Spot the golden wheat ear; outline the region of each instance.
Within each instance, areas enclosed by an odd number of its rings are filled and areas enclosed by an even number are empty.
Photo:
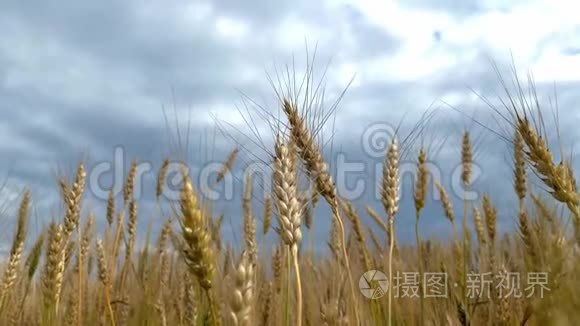
[[[244,230],[244,236],[245,246],[251,263],[255,266],[257,262],[257,254],[256,225],[255,218],[252,211],[252,193],[253,189],[252,178],[250,173],[248,173],[245,179],[244,190],[242,202],[242,210]]]
[[[316,143],[311,132],[308,128],[305,121],[304,116],[300,116],[297,105],[286,98],[282,100],[282,108],[289,122],[290,136],[290,143],[294,146],[296,146],[297,152],[306,168],[306,172],[313,181],[316,186],[316,191],[326,200],[330,207],[332,212],[334,222],[340,232],[342,258],[345,265],[348,277],[351,299],[353,303],[357,302],[356,298],[355,287],[350,266],[350,261],[346,244],[346,233],[343,221],[339,211],[339,202],[335,185],[323,157],[322,152]],[[352,307],[355,317],[355,323],[359,324],[359,315],[358,308],[355,303]]]
[[[29,209],[31,199],[30,195],[30,191],[26,190],[23,195],[18,212],[18,219],[16,231],[11,248],[7,266],[2,279],[2,290],[0,294],[0,314],[2,313],[4,306],[4,302],[10,289],[13,287],[17,279],[26,238]]]
[[[156,199],[158,202],[160,198],[163,193],[165,186],[166,179],[170,164],[170,160],[168,159],[164,159],[164,161],[163,161],[157,177],[156,192]]]
[[[190,272],[197,279],[200,286],[203,290],[208,301],[211,321],[216,325],[221,325],[221,317],[219,314],[219,307],[216,303],[213,290],[214,286],[214,279],[216,272],[216,254],[214,245],[209,227],[208,217],[199,205],[199,200],[193,186],[190,178],[184,169],[182,172],[183,184],[180,194],[179,205],[181,217],[181,251]]]
[[[243,325],[250,325],[255,323],[254,318],[254,309],[253,304],[255,288],[254,281],[254,268],[249,254],[244,250],[241,257],[234,275],[233,293],[230,302],[230,318],[232,326]]]
[[[531,125],[527,118],[518,117],[515,123],[517,131],[520,135],[527,148],[525,152],[526,158],[534,170],[540,177],[543,183],[548,187],[553,198],[565,204],[575,216],[576,219],[580,219],[580,198],[577,192],[575,179],[569,161],[563,159],[559,165],[555,163],[551,152],[544,138],[539,135],[537,130]]]
[[[269,194],[264,197],[263,209],[263,213],[262,234],[265,236],[268,232],[270,228],[271,224],[273,211],[272,208],[272,198]]]
[[[237,157],[239,152],[239,148],[235,147],[229,154],[226,160],[218,172],[216,179],[216,183],[218,183],[222,181],[226,175],[226,174],[230,172]]]

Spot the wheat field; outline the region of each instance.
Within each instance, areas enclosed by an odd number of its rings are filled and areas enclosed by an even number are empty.
[[[133,161],[118,196],[112,191],[103,206],[104,216],[85,210],[86,174],[84,162],[78,162],[75,175],[60,179],[56,187],[62,201],[63,215],[52,220],[38,236],[32,239],[27,231],[33,197],[28,189],[22,193],[9,253],[1,260],[0,325],[385,325],[576,325],[580,314],[580,201],[570,157],[555,158],[543,132],[542,109],[535,101],[523,100],[523,92],[508,97],[503,111],[492,111],[506,119],[511,129],[505,140],[511,145],[513,198],[518,202],[515,231],[505,233],[498,229],[497,220],[502,213],[486,193],[477,202],[464,198],[462,207],[455,207],[444,184],[430,177],[427,147],[412,153],[416,168],[412,196],[416,216],[400,214],[400,153],[405,141],[393,136],[384,155],[380,185],[380,212],[368,205],[360,207],[340,197],[304,104],[291,96],[280,97],[281,122],[272,134],[271,193],[256,201],[250,176],[242,180],[244,189],[238,217],[243,228],[237,231],[242,240],[233,245],[223,242],[222,217],[183,168],[178,198],[169,201],[164,195],[168,167],[173,158],[167,158],[159,170],[156,184],[147,185],[155,189],[157,201],[152,211],[143,211],[133,192],[138,161]],[[424,218],[425,200],[435,188],[452,237],[444,242],[423,237],[418,222]],[[466,190],[471,187],[474,158],[471,134],[467,129],[460,138],[461,183]],[[323,240],[323,254],[314,254],[310,242],[316,223],[330,223],[332,232]],[[398,244],[395,219],[415,226],[415,245]],[[162,228],[148,232],[144,242],[137,241],[139,224],[147,224],[153,219],[162,222]],[[233,149],[214,182],[223,182],[240,150]],[[303,175],[313,186],[305,193],[298,185]],[[273,232],[277,240],[275,246],[258,240]],[[107,225],[102,233],[93,228],[98,219]],[[542,184],[542,192],[530,187],[531,179]],[[321,205],[327,207],[328,214],[314,214]]]

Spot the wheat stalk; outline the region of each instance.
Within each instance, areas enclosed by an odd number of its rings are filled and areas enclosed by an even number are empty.
[[[300,273],[298,262],[298,250],[302,237],[302,233],[300,229],[301,223],[301,210],[298,198],[296,179],[296,151],[291,143],[285,144],[280,136],[277,136],[275,143],[274,174],[273,173],[274,184],[275,203],[277,210],[278,222],[280,226],[279,232],[281,238],[285,245],[289,247],[292,255],[296,277],[297,305],[297,325],[300,326],[302,322],[302,295]]]
[[[425,149],[421,147],[417,160],[417,166],[416,179],[414,193],[414,200],[416,217],[415,222],[415,231],[416,243],[418,254],[419,277],[423,278],[423,264],[422,245],[419,230],[419,224],[421,211],[424,207],[427,193],[428,181],[427,156]],[[420,321],[421,325],[424,325],[424,304],[423,295],[420,295]],[[420,283],[419,290],[422,294],[423,288],[422,283]]]
[[[256,228],[256,224],[255,219],[252,212],[252,190],[253,188],[251,175],[252,174],[248,173],[245,178],[244,189],[242,203],[244,234],[245,246],[251,263],[255,266],[257,262],[257,251]]]
[[[72,186],[63,198],[65,202],[66,210],[63,227],[63,233],[64,241],[67,241],[74,230],[78,225],[80,217],[81,201],[84,190],[86,174],[83,164],[81,162],[78,166],[75,180]]]
[[[381,200],[387,215],[387,222],[389,230],[390,239],[389,248],[389,256],[388,260],[389,270],[389,284],[392,284],[393,276],[393,266],[392,262],[394,242],[395,235],[394,230],[394,219],[399,207],[400,194],[399,165],[399,152],[396,138],[393,138],[388,149],[383,166],[383,174],[381,192]],[[392,292],[389,290],[388,297],[388,326],[392,325]]]
[[[111,281],[107,265],[107,261],[105,256],[105,252],[102,241],[101,239],[97,239],[96,245],[96,249],[98,258],[97,260],[98,264],[98,273],[99,279],[103,286],[106,304],[108,311],[111,325],[115,326],[115,319],[111,305],[110,295]]]
[[[356,299],[354,284],[350,267],[350,262],[345,244],[346,240],[345,228],[339,212],[339,206],[335,186],[329,173],[325,162],[322,155],[304,121],[304,117],[300,117],[297,109],[295,105],[286,99],[283,99],[283,109],[290,124],[291,139],[298,149],[298,153],[305,165],[308,175],[312,178],[315,183],[317,192],[324,198],[330,206],[340,232],[342,247],[342,254],[347,271],[348,277],[356,324],[359,324],[358,310],[355,303]]]
[[[184,257],[190,271],[197,279],[200,285],[204,290],[209,301],[212,321],[217,324],[221,324],[216,310],[216,306],[211,289],[213,285],[213,278],[215,271],[215,254],[212,246],[211,235],[207,228],[207,219],[198,205],[198,200],[189,176],[182,170],[183,181],[183,185],[180,196],[180,208],[182,216],[181,224],[182,230],[182,237],[186,244],[183,250]]]
[[[64,245],[63,241],[64,239],[63,230],[62,226],[57,224],[53,221],[49,226],[48,233],[49,235],[45,266],[42,276],[42,286],[45,313],[49,315],[45,318],[49,323],[55,319],[58,311],[58,304],[63,280],[64,266],[64,253],[63,249]]]
[[[462,169],[461,177],[464,189],[463,204],[463,218],[462,222],[463,234],[463,255],[462,259],[463,265],[463,276],[467,277],[470,261],[469,253],[471,252],[471,245],[470,234],[467,225],[467,216],[469,211],[466,193],[468,188],[471,184],[473,157],[470,135],[467,130],[463,132],[461,155]],[[471,317],[469,302],[469,297],[466,288],[463,286],[463,300],[466,323],[470,323]],[[463,284],[467,284],[467,280],[463,280]]]
[[[4,272],[2,280],[2,290],[0,294],[0,314],[2,313],[8,292],[12,287],[16,281],[22,255],[26,238],[30,199],[30,193],[27,189],[23,195],[18,212],[18,221],[14,239],[13,240],[10,252],[8,264]]]

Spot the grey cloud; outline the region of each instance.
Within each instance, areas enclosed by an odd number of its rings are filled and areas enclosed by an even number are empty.
[[[406,1],[402,3],[404,6],[427,9],[435,10],[439,10],[446,11],[458,16],[466,16],[474,14],[479,12],[485,9],[483,5],[484,1],[480,0],[455,1],[451,0],[441,1],[427,0],[413,0],[409,1]]]
[[[335,141],[342,145],[342,151],[352,159],[372,164],[381,163],[381,158],[371,159],[361,151],[361,137],[365,127],[378,120],[388,122],[396,126],[404,115],[406,118],[401,130],[402,136],[408,132],[429,103],[434,102],[440,108],[428,125],[423,139],[428,145],[436,140],[446,140],[446,149],[438,153],[430,153],[444,173],[449,173],[450,169],[459,165],[460,159],[461,134],[465,128],[469,129],[475,146],[475,163],[482,168],[483,174],[473,186],[480,194],[489,193],[500,212],[498,222],[503,232],[515,227],[515,212],[513,208],[516,201],[512,188],[511,145],[500,136],[511,137],[512,131],[482,99],[473,99],[475,92],[488,99],[504,113],[499,97],[505,98],[498,74],[494,69],[490,57],[482,54],[473,58],[470,62],[463,62],[427,80],[398,83],[381,82],[350,89],[343,101],[342,110],[339,115]],[[560,116],[575,117],[576,96],[573,90],[578,87],[578,82],[558,82],[556,85]],[[425,210],[425,215],[430,216],[429,230],[445,230],[446,226],[439,203],[431,201]],[[573,148],[577,133],[574,127],[575,118],[560,119],[559,123],[565,148]],[[549,113],[551,101],[548,97],[553,95],[553,84],[548,82],[535,83],[542,106]],[[492,58],[498,65],[500,74],[507,82],[513,95],[517,91],[511,83],[510,58]],[[449,93],[461,94],[455,110],[439,100]],[[553,147],[557,148],[555,129],[556,125],[550,116],[545,119]],[[408,197],[402,201],[401,218],[412,214],[412,204]],[[400,232],[412,239],[412,225],[407,222],[400,222]],[[545,188],[530,174],[531,187],[538,193],[544,194]],[[360,199],[360,203],[374,203],[380,205],[372,194],[367,193]],[[451,194],[456,207],[461,207],[461,193]],[[406,162],[413,162],[419,144],[414,145]],[[405,184],[403,192],[408,194],[412,192],[412,185]],[[523,82],[527,76],[520,76]],[[490,130],[500,132],[499,136]],[[341,129],[345,124],[350,127]]]
[[[273,27],[287,17],[297,17],[319,27],[337,31],[329,39],[319,44],[318,63],[323,66],[327,57],[355,62],[399,51],[400,40],[370,23],[353,7],[340,7],[329,13],[319,3],[307,2],[290,3],[221,1],[213,2],[209,19],[188,27],[177,19],[185,12],[185,2],[172,1],[153,7],[154,13],[146,14],[139,1],[107,1],[87,3],[45,3],[32,6],[11,2],[0,3],[0,27],[8,27],[11,37],[0,43],[0,109],[5,133],[30,145],[17,149],[0,146],[0,169],[6,170],[12,167],[13,175],[19,186],[29,184],[42,199],[43,209],[53,212],[58,205],[53,171],[59,166],[72,173],[76,162],[86,149],[89,169],[100,162],[111,160],[114,147],[119,145],[126,149],[126,167],[133,157],[153,163],[155,173],[162,158],[175,152],[168,138],[161,107],[167,106],[171,121],[176,113],[185,128],[190,109],[192,127],[190,156],[192,165],[198,167],[210,158],[222,162],[236,140],[252,148],[251,139],[241,137],[227,138],[217,133],[215,153],[201,152],[203,142],[212,137],[212,126],[203,119],[214,105],[232,108],[240,102],[242,92],[257,100],[272,93],[263,73],[266,61],[289,62],[289,54],[273,45]],[[499,92],[497,79],[485,55],[481,54],[470,62],[458,64],[426,80],[407,82],[374,82],[349,89],[338,111],[333,153],[326,147],[328,154],[345,153],[351,159],[370,164],[381,163],[381,158],[367,158],[360,149],[363,129],[377,120],[392,122],[394,126],[405,116],[402,134],[406,133],[430,104],[450,92],[463,93],[458,106],[461,110],[485,112],[485,104],[471,102],[469,86],[491,98]],[[506,208],[511,194],[509,186],[509,168],[505,168],[506,145],[472,123],[464,116],[436,102],[442,108],[428,127],[428,136],[422,139],[429,145],[450,135],[449,143],[454,149],[440,152],[435,158],[446,172],[458,161],[461,132],[464,127],[474,128],[474,135],[479,139],[478,158],[489,171],[477,186],[494,193],[494,200]],[[210,26],[216,15],[232,16],[249,23],[251,36],[243,47],[217,38]],[[429,201],[422,224],[424,231],[439,236],[450,231],[438,202]],[[462,2],[459,6],[413,1],[409,6],[449,11],[459,15],[470,15],[483,9],[477,1]],[[412,239],[412,203],[406,195],[396,227],[402,239]],[[216,202],[216,214],[224,212],[234,226],[239,226],[240,184],[232,202]],[[577,101],[574,90],[579,86],[576,82],[558,86],[561,109],[571,111]],[[150,176],[141,209],[143,218],[153,205],[153,180]],[[358,211],[364,216],[361,204],[369,203],[379,211],[381,207],[369,188],[357,202]],[[576,139],[573,118],[562,122],[564,138]],[[316,238],[326,239],[329,224],[327,219],[317,225]],[[251,154],[243,154],[235,173],[252,160]],[[51,45],[58,50],[48,56],[40,51]],[[327,209],[321,206],[319,212],[321,222],[328,216]],[[490,115],[477,113],[476,117],[491,124]],[[510,226],[509,211],[501,221],[506,229]],[[47,70],[37,71],[27,65],[34,59],[35,64]],[[64,79],[66,71],[75,71],[81,75]],[[226,222],[223,234],[233,238]],[[249,71],[263,79],[242,75]],[[304,53],[301,47],[294,53],[298,58]],[[268,161],[267,153],[259,152],[258,156]],[[541,84],[540,91],[549,90],[549,85]],[[62,85],[52,80],[63,77]],[[413,160],[415,144],[408,159]],[[410,193],[410,184],[406,184],[404,191]],[[52,214],[43,212],[43,221]],[[330,137],[332,130],[326,130],[325,137]],[[365,216],[366,225],[374,223]],[[505,184],[499,188],[498,177]],[[260,211],[257,197],[255,211]],[[174,138],[176,130],[168,130]],[[172,93],[175,93],[175,113]],[[459,198],[453,198],[460,208]]]
[[[402,42],[380,27],[372,24],[364,17],[362,13],[349,6],[344,8],[343,7],[344,16],[349,22],[349,28],[354,35],[356,43],[351,49],[352,53],[351,56],[359,60],[372,58],[378,56],[384,56],[395,52]]]
[[[568,47],[564,49],[563,48],[562,52],[567,55],[573,56],[580,55],[580,47]]]
[[[311,15],[308,9],[312,9],[316,5],[309,1],[287,1],[285,0],[276,2],[253,0],[242,2],[234,0],[218,0],[214,2],[215,8],[219,8],[220,12],[226,15],[233,15],[244,19],[252,23],[262,26],[271,26],[281,19],[286,17],[287,13],[291,13],[295,12],[297,7],[307,9],[300,13],[302,14]]]

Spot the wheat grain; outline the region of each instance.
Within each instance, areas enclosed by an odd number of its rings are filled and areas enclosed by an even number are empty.
[[[264,199],[263,222],[262,226],[262,230],[263,236],[267,234],[271,224],[272,214],[272,199],[268,194]]]
[[[58,310],[58,304],[60,297],[61,288],[63,280],[64,266],[64,253],[63,249],[64,245],[63,241],[64,239],[62,226],[57,224],[54,221],[50,224],[48,233],[49,235],[45,266],[42,277],[44,305],[47,312],[52,315],[54,313]]]
[[[81,162],[78,166],[75,180],[67,195],[62,199],[65,201],[66,211],[63,227],[63,234],[65,243],[78,225],[80,217],[81,201],[84,191],[86,173],[83,165]]]
[[[248,253],[244,251],[238,264],[234,278],[234,285],[230,303],[231,311],[230,315],[231,319],[231,325],[235,326],[240,325],[253,325],[253,302],[255,289],[254,280],[254,268]]]
[[[156,199],[159,200],[159,199],[163,193],[166,179],[170,163],[169,159],[165,159],[162,163],[161,167],[158,174],[156,188]]]
[[[496,236],[496,222],[497,212],[496,208],[492,205],[491,201],[488,195],[484,194],[482,202],[483,209],[486,221],[488,239],[489,239],[492,246],[495,242]]]
[[[7,293],[14,284],[17,278],[22,254],[26,238],[30,199],[30,193],[28,190],[24,192],[20,205],[18,213],[18,221],[14,239],[11,247],[8,264],[4,272],[2,280],[2,291],[0,294],[0,314],[3,310],[4,306],[4,301],[7,295]]]
[[[528,160],[531,162],[532,166],[540,176],[545,185],[551,189],[551,193],[554,198],[559,201],[565,203],[576,217],[580,219],[580,212],[578,207],[580,199],[576,191],[576,183],[568,161],[563,161],[559,164],[555,164],[551,153],[544,139],[531,127],[527,117],[522,117],[518,115],[516,122],[516,127],[528,149],[525,153]]]
[[[480,247],[484,246],[487,242],[485,232],[483,221],[481,215],[481,214],[475,205],[472,209],[472,213],[473,221],[475,227],[478,243]]]
[[[123,204],[127,204],[134,195],[135,179],[136,179],[138,164],[137,166],[137,161],[135,158],[131,163],[125,182],[123,186]]]
[[[471,182],[472,169],[473,161],[473,157],[470,138],[469,132],[465,131],[463,134],[462,143],[461,157],[462,163],[462,170],[461,179],[464,186],[468,186]]]
[[[254,267],[257,262],[257,251],[256,228],[256,224],[255,219],[252,212],[252,190],[253,188],[251,175],[252,174],[248,173],[245,178],[243,199],[242,204],[244,232],[245,247],[251,263]]]
[[[522,202],[526,195],[526,172],[525,167],[524,148],[523,139],[520,133],[516,131],[514,137],[514,189],[520,201],[520,206],[524,203]]]
[[[436,182],[436,187],[438,191],[441,202],[444,210],[445,216],[453,225],[455,220],[455,215],[451,201],[445,189],[440,182]]]
[[[206,290],[211,288],[213,283],[212,280],[215,269],[214,255],[210,240],[210,235],[206,228],[206,221],[198,205],[198,201],[190,180],[188,176],[184,174],[183,188],[181,192],[180,201],[181,212],[183,216],[182,223],[182,234],[187,246],[184,252],[186,260],[193,274],[197,277],[200,284]]]
[[[274,174],[273,174],[275,205],[277,212],[278,222],[280,226],[280,235],[285,244],[289,246],[297,246],[303,237],[300,229],[301,219],[301,214],[299,204],[297,197],[296,182],[296,166],[295,151],[288,144],[284,144],[281,137],[277,137],[275,145]]]
[[[299,116],[296,105],[285,99],[283,101],[283,108],[290,125],[291,143],[297,145],[298,153],[305,165],[307,174],[314,180],[316,187],[316,191],[325,199],[332,209],[333,215],[340,232],[342,247],[342,254],[348,277],[352,302],[356,302],[356,298],[350,263],[345,243],[345,231],[344,224],[340,216],[336,190],[333,180],[329,173],[321,152],[314,140],[304,121],[304,117]],[[355,323],[359,322],[358,312],[357,307],[353,307],[355,316]]]
[[[239,150],[239,148],[234,148],[229,154],[225,162],[221,168],[218,172],[216,179],[216,183],[218,183],[222,181],[225,176],[231,169],[237,157]]]
[[[427,156],[425,149],[421,148],[419,152],[417,166],[417,173],[415,186],[414,193],[414,197],[415,209],[418,217],[420,212],[423,208],[425,204],[425,199],[427,194],[428,182]]]
[[[115,201],[114,192],[113,188],[111,188],[108,194],[108,198],[106,210],[106,219],[108,223],[109,227],[111,227],[114,221],[115,209]]]

